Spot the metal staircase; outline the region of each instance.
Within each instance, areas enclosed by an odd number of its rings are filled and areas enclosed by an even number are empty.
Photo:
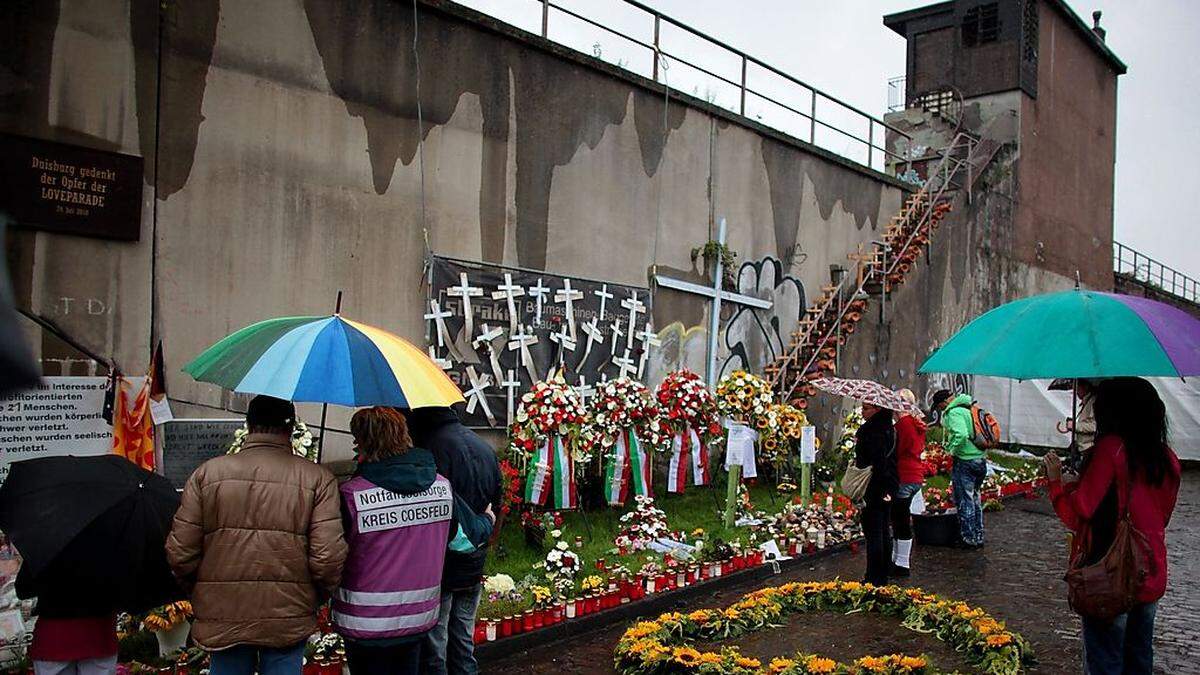
[[[969,203],[973,186],[1000,148],[1000,144],[990,140],[981,140],[969,133],[959,132],[941,152],[924,185],[908,199],[884,230],[882,239],[872,242],[868,251],[862,246],[847,257],[856,264],[851,273],[843,274],[837,283],[824,287],[821,295],[802,318],[785,353],[764,369],[780,399],[802,408],[816,391],[809,381],[836,373],[841,348],[865,314],[871,297],[881,297],[881,316],[886,319],[887,295],[903,283],[922,253],[926,251],[931,238],[957,195],[965,192]]]

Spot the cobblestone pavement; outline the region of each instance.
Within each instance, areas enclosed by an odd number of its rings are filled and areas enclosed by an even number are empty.
[[[1039,661],[1034,673],[1072,673],[1081,671],[1080,620],[1068,609],[1062,577],[1067,552],[1065,533],[1045,498],[1009,502],[1003,511],[987,514],[987,547],[980,552],[926,547],[915,552],[914,571],[908,584],[981,606],[1030,640]],[[1168,533],[1170,575],[1169,590],[1159,606],[1156,630],[1156,673],[1200,673],[1200,472],[1186,472],[1178,503]],[[624,623],[565,641],[518,652],[482,665],[488,675],[519,673],[612,673],[612,648],[625,627]],[[774,585],[786,581],[861,577],[865,563],[862,552],[856,555],[841,554],[784,573],[758,585]],[[692,606],[722,606],[756,586],[744,585],[720,590]],[[838,621],[830,621],[811,630],[827,632],[829,642],[837,641]]]

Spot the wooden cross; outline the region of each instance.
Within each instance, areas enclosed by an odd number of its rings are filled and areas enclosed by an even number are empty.
[[[542,322],[542,317],[544,297],[549,294],[552,289],[543,285],[541,276],[539,277],[535,285],[530,287],[527,291],[529,296],[535,298],[535,310],[538,322]]]
[[[463,307],[465,334],[468,337],[473,334],[473,310],[471,302],[471,297],[481,297],[483,294],[483,289],[479,287],[474,287],[470,285],[466,272],[460,272],[460,284],[457,286],[451,286],[446,291],[447,296],[454,297],[461,297],[463,301]]]
[[[567,328],[566,324],[561,324],[559,333],[551,333],[549,336],[551,340],[559,345],[558,355],[554,363],[552,363],[546,379],[548,380],[552,378],[556,366],[561,367],[564,362],[565,351],[573,351],[577,345],[575,340],[567,333]]]
[[[591,320],[582,324],[581,329],[587,336],[585,351],[578,368],[582,369],[590,354],[593,344],[603,342],[603,335],[597,326],[598,319],[594,316]]]
[[[486,323],[482,325],[483,332],[471,342],[473,346],[478,347],[481,343],[486,345],[493,376],[496,382],[502,381],[502,370],[499,361],[499,357],[494,344],[494,340],[503,336],[503,329],[499,327],[492,329]]]
[[[645,305],[637,299],[637,295],[636,291],[631,291],[629,298],[621,302],[621,307],[629,311],[628,330],[626,347],[627,351],[632,349],[635,334],[633,331],[637,322],[637,315],[641,313],[645,313]]]
[[[722,300],[759,309],[771,309],[772,301],[722,290],[723,264],[718,256],[714,268],[713,280],[710,287],[661,275],[655,275],[655,285],[710,298],[711,302],[708,336],[706,374],[706,382],[710,387],[714,386],[717,374],[716,366],[720,305]],[[726,240],[726,220],[721,218],[718,235],[718,243],[723,246]]]
[[[615,357],[619,338],[625,334],[621,329],[621,318],[616,318],[612,326],[612,338],[611,353],[610,355]]]
[[[623,357],[615,357],[611,360],[614,365],[618,366],[619,370],[618,377],[627,377],[628,374],[636,372],[636,368],[630,356],[630,350],[626,349],[624,353]]]
[[[466,393],[468,400],[466,408],[467,413],[474,413],[477,406],[482,407],[490,426],[495,426],[496,420],[487,402],[486,395],[486,389],[491,383],[491,376],[487,374],[479,375],[473,366],[467,366],[467,373],[471,386]]]
[[[593,291],[593,294],[600,298],[600,308],[597,317],[600,320],[604,320],[605,309],[607,300],[615,298],[614,294],[608,292],[607,284],[602,284],[602,288],[597,291]]]
[[[575,386],[574,388],[580,398],[582,403],[586,405],[587,401],[595,394],[595,387],[587,384],[586,379],[581,375],[579,385]]]
[[[529,346],[539,342],[538,336],[531,334],[526,334],[524,330],[524,326],[518,326],[517,330],[510,334],[510,339],[506,346],[509,351],[520,350],[521,362],[530,378],[531,383],[538,381],[538,377],[535,371],[532,356],[529,350]]]
[[[571,338],[576,338],[576,332],[573,303],[576,300],[582,300],[584,296],[583,292],[571,288],[571,283],[569,278],[563,280],[563,289],[555,292],[554,298],[555,302],[564,302],[567,320]]]
[[[424,319],[434,321],[437,335],[437,342],[439,347],[444,347],[449,338],[444,319],[453,316],[452,312],[441,310],[440,305],[436,299],[432,299],[429,301],[431,312],[424,315]]]
[[[504,273],[505,283],[497,287],[497,291],[492,293],[492,299],[498,299],[505,298],[507,302],[507,306],[509,315],[510,331],[516,332],[518,324],[518,317],[517,306],[514,299],[524,295],[524,291],[523,287],[513,284],[511,273]]]
[[[661,341],[653,330],[652,323],[648,320],[643,330],[637,334],[638,339],[642,344],[642,350],[638,365],[637,372],[638,379],[643,379],[646,365],[651,348],[657,346],[661,346]]]
[[[510,424],[514,419],[514,412],[515,392],[520,386],[519,378],[516,378],[513,370],[510,369],[506,371],[507,375],[505,379],[501,382],[501,386],[506,389],[507,419]]]

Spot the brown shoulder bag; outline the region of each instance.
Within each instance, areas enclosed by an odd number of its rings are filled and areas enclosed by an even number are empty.
[[[1084,564],[1090,551],[1090,527],[1080,534],[1086,538],[1075,551],[1065,577],[1068,587],[1068,600],[1072,609],[1085,618],[1107,621],[1127,612],[1137,603],[1137,596],[1147,576],[1147,563],[1148,539],[1131,523],[1129,503],[1132,487],[1123,454],[1118,453],[1122,460],[1118,462],[1114,478],[1117,490],[1118,515],[1112,543],[1105,555],[1098,561],[1089,565]]]

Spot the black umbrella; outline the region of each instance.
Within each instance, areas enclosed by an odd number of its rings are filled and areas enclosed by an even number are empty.
[[[24,559],[17,580],[18,595],[25,597],[52,595],[57,600],[82,604],[98,612],[109,610],[139,612],[183,597],[166,562],[164,545],[180,500],[168,479],[145,470],[115,454],[89,457],[50,457],[15,462],[0,492],[0,525]]]

